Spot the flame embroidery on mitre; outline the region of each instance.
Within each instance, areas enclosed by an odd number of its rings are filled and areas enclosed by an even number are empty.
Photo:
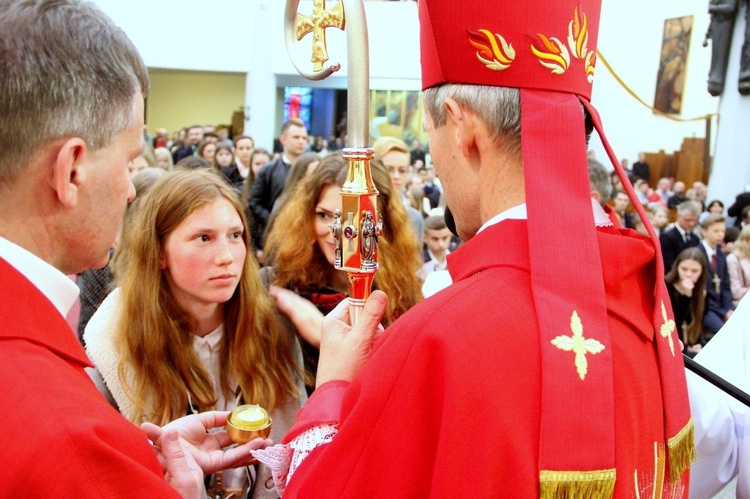
[[[532,52],[539,58],[539,62],[545,67],[550,68],[553,74],[561,74],[565,73],[570,65],[570,55],[567,47],[558,39],[554,37],[549,38],[539,33],[537,36],[540,48],[535,47],[533,43],[531,47]]]
[[[515,51],[512,46],[499,34],[494,34],[486,29],[479,29],[479,33],[474,33],[467,30],[469,37],[469,42],[478,50],[476,53],[477,59],[484,64],[489,69],[499,71],[507,69],[512,63],[515,58]]]
[[[568,32],[568,45],[574,57],[581,59],[586,58],[588,49],[587,48],[588,37],[587,22],[587,18],[585,14],[579,12],[576,6],[574,13],[574,19],[569,23]]]
[[[592,51],[587,54],[586,59],[586,64],[585,68],[587,80],[589,83],[593,83],[595,68],[594,68],[596,61],[596,53]]]

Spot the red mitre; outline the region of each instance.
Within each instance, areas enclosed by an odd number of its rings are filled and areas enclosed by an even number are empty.
[[[423,89],[450,83],[520,88],[522,144],[533,294],[540,327],[542,378],[542,412],[539,467],[541,497],[607,497],[613,494],[615,478],[615,452],[613,362],[602,268],[591,205],[586,149],[584,114],[585,107],[629,196],[647,228],[654,246],[657,277],[664,275],[660,247],[654,231],[621,166],[604,136],[599,116],[589,102],[593,80],[601,0],[569,0],[525,2],[419,0]],[[694,457],[693,435],[682,359],[668,295],[662,279],[658,278],[651,310],[655,332],[655,348],[659,358],[670,481],[677,481]],[[570,351],[587,350],[589,360],[572,365]],[[585,431],[571,414],[587,414]],[[549,206],[555,206],[555,217],[549,216]]]

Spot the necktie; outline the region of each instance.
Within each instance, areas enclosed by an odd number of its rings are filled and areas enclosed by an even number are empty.
[[[717,264],[716,253],[713,253],[711,257],[711,269],[714,274],[716,273],[717,269]]]

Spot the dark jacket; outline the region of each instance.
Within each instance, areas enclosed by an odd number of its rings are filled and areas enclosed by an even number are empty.
[[[729,310],[734,310],[734,306],[732,300],[726,256],[721,248],[717,246],[716,253],[716,271],[714,272],[705,248],[702,244],[699,247],[709,263],[707,270],[706,297],[706,312],[714,312],[720,317],[724,318]],[[719,277],[719,289],[717,293],[715,281],[715,276]]]
[[[253,183],[248,201],[248,204],[253,216],[255,223],[264,228],[267,223],[275,200],[282,194],[290,167],[280,157],[262,166],[258,174]]]
[[[672,228],[663,232],[660,236],[660,241],[665,268],[665,273],[670,270],[680,252],[687,248],[696,246],[700,243],[697,236],[691,232],[687,232],[688,239],[687,243],[683,240],[682,236],[676,227]]]

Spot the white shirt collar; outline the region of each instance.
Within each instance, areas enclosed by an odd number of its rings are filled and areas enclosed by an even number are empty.
[[[57,269],[27,250],[0,236],[0,258],[4,259],[13,267],[23,275],[47,297],[63,317],[67,315],[78,297],[79,289],[73,281]]]
[[[522,220],[527,220],[527,213],[526,204],[524,203],[506,210],[486,221],[477,232],[477,234],[489,227],[507,219]]]
[[[196,351],[206,348],[211,351],[214,352],[218,351],[218,347],[224,334],[224,325],[222,322],[216,329],[202,337],[195,335],[193,337],[193,344]]]
[[[526,204],[524,203],[508,209],[493,217],[484,223],[476,233],[479,233],[488,227],[507,219],[524,220],[528,219]],[[597,226],[611,226],[612,224],[606,213],[596,200],[592,198],[591,201],[595,224]]]
[[[711,248],[709,244],[704,240],[700,241],[706,251],[709,260],[709,264],[712,257],[716,252],[716,249]]]

